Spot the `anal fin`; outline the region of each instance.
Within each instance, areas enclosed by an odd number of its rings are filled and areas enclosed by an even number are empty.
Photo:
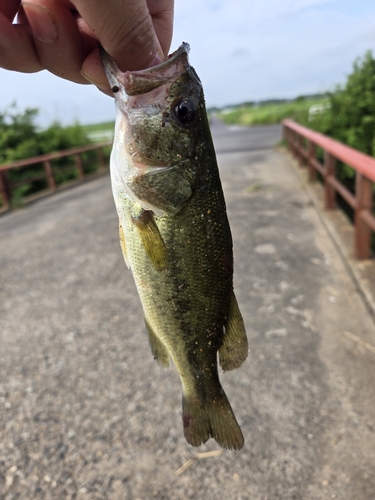
[[[150,347],[155,360],[159,363],[158,364],[166,368],[170,367],[169,366],[169,354],[165,346],[157,336],[148,322],[145,317],[145,321],[146,329],[148,334]]]
[[[234,291],[232,291],[229,312],[226,324],[225,325],[225,333],[221,347],[219,349],[219,360],[223,371],[229,371],[239,367],[247,357],[248,353],[248,344],[244,322],[235,296]]]

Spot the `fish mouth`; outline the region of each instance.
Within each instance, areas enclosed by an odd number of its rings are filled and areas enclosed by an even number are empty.
[[[168,56],[166,60],[155,66],[143,70],[122,72],[112,58],[101,48],[101,57],[106,74],[112,89],[115,95],[119,92],[123,91],[128,96],[135,96],[147,93],[165,84],[174,79],[189,67],[188,55],[190,48],[189,43],[183,42],[177,50]]]

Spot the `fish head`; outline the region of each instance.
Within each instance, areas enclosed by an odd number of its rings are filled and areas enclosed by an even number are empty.
[[[153,210],[157,215],[177,213],[193,193],[209,128],[207,121],[202,85],[195,71],[190,65],[188,59],[189,45],[184,43],[163,63],[145,70],[121,72],[113,60],[102,50],[102,58],[107,77],[114,93],[117,111],[114,143],[111,156],[111,174],[116,200],[116,190],[140,204],[144,209]]]

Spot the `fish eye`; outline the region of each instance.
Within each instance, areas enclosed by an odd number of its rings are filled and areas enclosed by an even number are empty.
[[[194,123],[197,116],[197,107],[195,103],[189,99],[183,98],[174,103],[172,106],[173,113],[180,125],[187,126],[191,125]]]

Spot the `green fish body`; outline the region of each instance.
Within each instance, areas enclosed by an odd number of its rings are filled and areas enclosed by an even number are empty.
[[[241,449],[245,441],[219,380],[217,356],[224,371],[239,367],[247,357],[248,349],[245,328],[233,290],[233,262],[231,234],[213,144],[207,119],[201,82],[188,61],[188,44],[183,45],[163,63],[147,70],[122,73],[108,55],[102,53],[103,64],[115,95],[117,111],[114,145],[111,156],[111,171],[112,187],[120,224],[120,241],[126,263],[131,268],[142,303],[151,350],[159,365],[168,366],[171,357],[180,375],[183,391],[183,424],[185,437],[190,444],[197,447],[212,436],[222,448]]]

